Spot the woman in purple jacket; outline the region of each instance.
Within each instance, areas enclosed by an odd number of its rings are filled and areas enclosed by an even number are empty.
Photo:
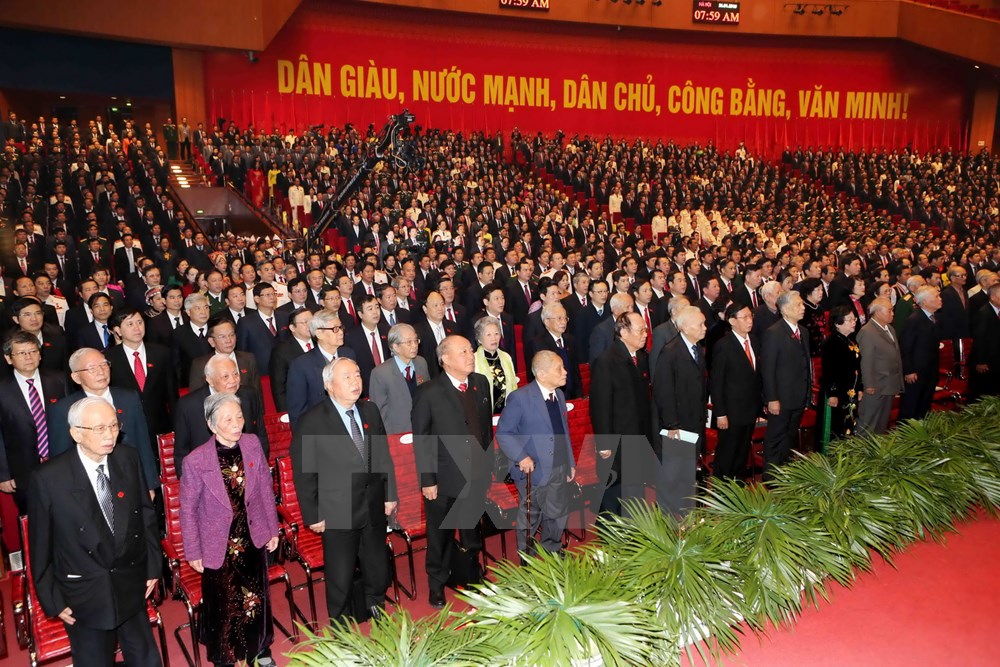
[[[244,423],[239,398],[232,394],[216,393],[205,400],[205,418],[214,436],[184,458],[181,485],[181,529],[186,557],[193,568],[202,574],[201,642],[206,645],[209,659],[217,666],[255,661],[258,656],[268,655],[273,634],[265,549],[272,553],[278,545],[278,522],[268,462],[256,435],[242,433]]]

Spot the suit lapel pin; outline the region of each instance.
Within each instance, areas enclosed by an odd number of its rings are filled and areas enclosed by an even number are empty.
[[[117,413],[119,414],[123,414],[123,410],[119,408],[118,410],[117,408]]]
[[[124,498],[125,497],[125,493],[123,491],[119,491],[116,496],[120,499]]]
[[[154,365],[151,363],[147,363],[147,367],[150,368],[154,368]]]

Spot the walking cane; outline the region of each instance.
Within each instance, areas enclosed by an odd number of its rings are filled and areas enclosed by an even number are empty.
[[[525,501],[526,515],[526,530],[525,553],[532,554],[534,545],[534,531],[532,530],[531,511],[531,500],[532,484],[531,480],[532,472],[526,472],[526,497]]]

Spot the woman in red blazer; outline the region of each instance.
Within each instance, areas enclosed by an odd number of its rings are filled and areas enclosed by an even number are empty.
[[[256,435],[242,433],[244,423],[239,398],[232,394],[216,393],[205,400],[205,418],[214,436],[184,458],[181,485],[181,529],[186,558],[193,568],[202,574],[201,642],[206,645],[209,659],[216,664],[252,663],[259,655],[268,654],[273,634],[265,549],[273,552],[278,544],[278,522],[268,462]]]

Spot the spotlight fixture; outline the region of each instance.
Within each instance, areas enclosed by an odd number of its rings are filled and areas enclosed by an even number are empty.
[[[795,6],[795,9],[792,10],[794,14],[799,15],[804,15],[805,13],[805,7],[800,4]]]
[[[822,16],[825,12],[825,10],[821,7],[816,6],[813,10],[812,8],[812,14],[816,15],[817,16]]]
[[[662,0],[652,0],[652,5],[657,7],[662,5]]]
[[[841,16],[846,8],[846,7],[837,6],[833,5],[827,5],[827,10],[830,15],[835,16]]]

